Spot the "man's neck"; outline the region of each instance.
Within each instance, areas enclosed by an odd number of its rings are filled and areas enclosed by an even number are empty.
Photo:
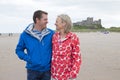
[[[34,24],[34,26],[33,30],[43,31],[41,30],[45,29],[43,27],[36,24]]]

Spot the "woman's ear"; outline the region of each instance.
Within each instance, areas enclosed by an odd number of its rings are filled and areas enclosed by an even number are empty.
[[[64,22],[62,23],[65,28],[66,24],[66,23]]]

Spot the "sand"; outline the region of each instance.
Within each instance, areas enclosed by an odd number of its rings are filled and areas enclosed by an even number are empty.
[[[98,32],[92,33],[94,32],[91,32],[87,33],[75,33],[79,36],[81,45],[80,44],[82,56],[82,62],[81,69],[79,73],[78,78],[77,80],[120,80],[120,33],[113,33],[105,34]],[[9,36],[6,34],[1,36],[0,37],[0,80],[26,80],[26,75],[25,62],[21,60],[19,60],[15,53],[15,48],[19,38],[19,35],[17,34],[13,34],[13,36]]]

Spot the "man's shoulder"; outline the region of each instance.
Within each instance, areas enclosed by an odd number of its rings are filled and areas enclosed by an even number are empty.
[[[54,34],[55,32],[55,31],[49,28],[47,28],[50,32]]]
[[[50,31],[55,31],[49,28],[46,28]]]
[[[26,36],[28,34],[24,31],[19,35],[22,36]]]

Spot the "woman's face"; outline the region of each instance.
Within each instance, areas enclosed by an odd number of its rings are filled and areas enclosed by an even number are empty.
[[[59,30],[64,29],[64,26],[62,21],[60,17],[57,17],[55,25],[56,25],[56,30]]]

